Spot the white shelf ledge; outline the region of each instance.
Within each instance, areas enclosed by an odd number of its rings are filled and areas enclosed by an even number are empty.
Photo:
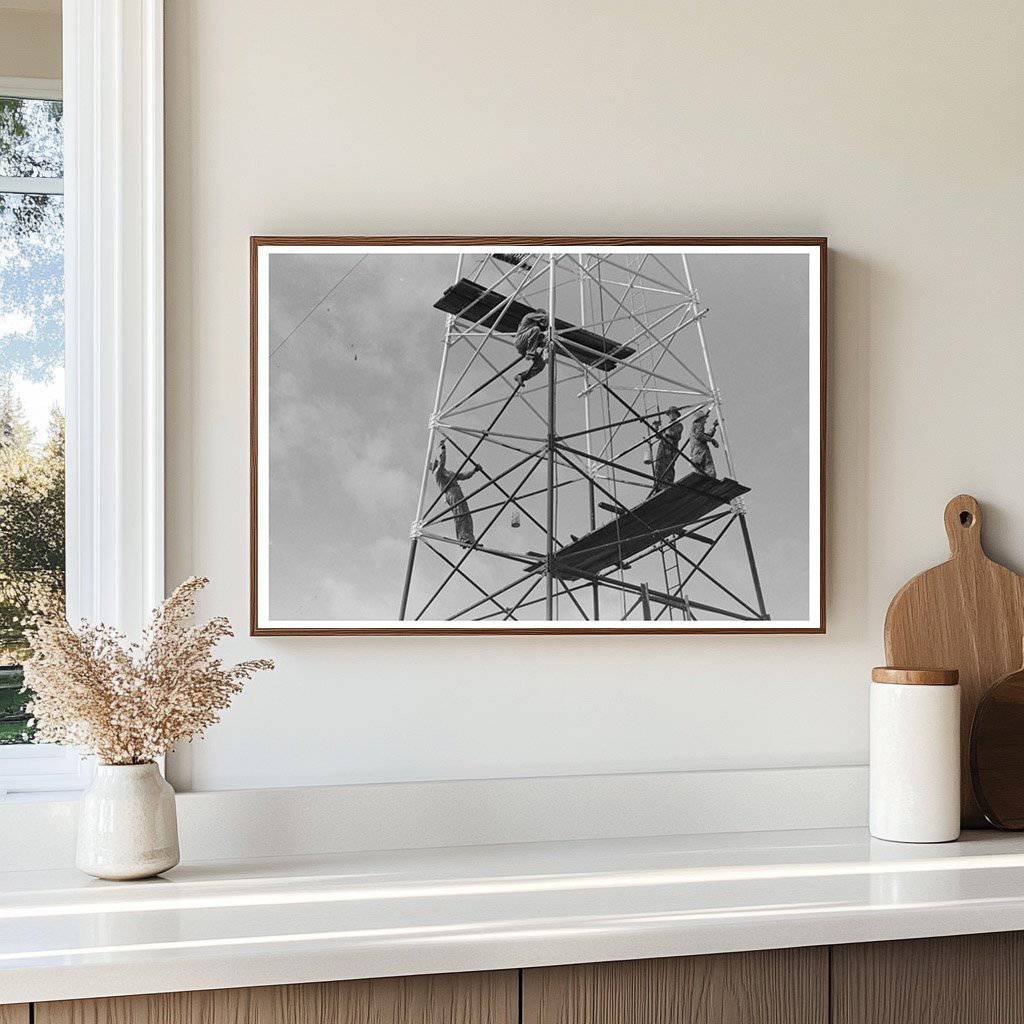
[[[96,882],[68,869],[0,873],[0,1003],[532,966],[1024,929],[1024,836],[969,832],[959,844],[905,846],[872,841],[859,829],[532,843],[209,862],[181,866],[160,880],[124,885]]]

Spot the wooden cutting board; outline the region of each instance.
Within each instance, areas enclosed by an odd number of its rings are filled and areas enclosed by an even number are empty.
[[[904,668],[958,668],[962,692],[961,731],[961,812],[963,827],[985,827],[986,823],[972,792],[969,765],[970,730],[977,704],[991,685],[1020,667],[1022,636],[1024,632],[1024,578],[988,558],[982,547],[982,513],[978,502],[970,495],[958,495],[947,504],[944,515],[951,559],[914,577],[899,590],[890,603],[885,620],[885,652],[888,666]]]
[[[972,724],[970,758],[973,792],[987,820],[1002,829],[1024,830],[1024,667],[993,685],[979,702]]]

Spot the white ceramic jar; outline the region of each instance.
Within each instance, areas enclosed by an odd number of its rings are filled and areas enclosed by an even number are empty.
[[[948,842],[960,836],[960,688],[956,670],[875,668],[870,689],[870,833],[878,839],[911,843]]]
[[[125,880],[152,877],[175,866],[180,860],[174,791],[161,774],[157,765],[151,762],[139,765],[97,765],[93,782],[81,797],[76,863],[80,870],[96,877],[114,880]]]

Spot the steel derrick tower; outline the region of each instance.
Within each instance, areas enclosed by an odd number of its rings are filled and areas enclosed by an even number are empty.
[[[700,302],[685,253],[610,251],[464,253],[458,257],[454,283],[433,306],[447,315],[440,333],[439,369],[399,614],[400,620],[525,621],[645,621],[660,623],[769,620],[742,496],[750,489],[737,481],[719,392],[714,380],[704,322],[709,310]],[[530,359],[516,349],[517,333],[529,313],[543,327],[536,376],[529,376]],[[696,423],[717,423],[714,475],[698,470]],[[672,483],[657,474],[659,453],[670,449],[672,421],[682,425]]]

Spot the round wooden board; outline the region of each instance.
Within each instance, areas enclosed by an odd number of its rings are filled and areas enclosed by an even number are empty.
[[[1015,830],[1024,829],[1024,668],[998,682],[984,695],[978,705],[971,731],[970,750],[970,772],[974,795],[987,820],[998,827]]]

